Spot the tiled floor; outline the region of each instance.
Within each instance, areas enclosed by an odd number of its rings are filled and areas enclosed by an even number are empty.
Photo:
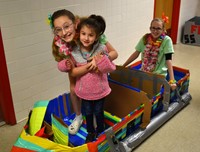
[[[0,152],[10,152],[11,149],[13,144],[14,144],[20,133],[26,121],[23,121],[19,123],[18,124],[13,126],[5,125],[1,126],[0,129]]]
[[[193,99],[191,100],[190,104],[171,119],[152,135],[146,140],[136,149],[133,151],[138,152],[169,152],[167,151],[176,152],[200,152],[200,117],[199,119],[200,113],[200,90],[199,83],[200,79],[198,79],[200,72],[200,46],[191,46],[182,44],[178,44],[174,46],[175,51],[175,55],[173,57],[173,64],[177,66],[189,69],[191,74],[189,91],[191,94]],[[10,126],[5,125],[0,128],[0,152],[9,152],[11,148],[21,131],[25,121],[22,122],[17,124],[18,125]]]
[[[175,51],[175,55],[173,57],[173,64],[179,67],[186,68],[190,70],[190,82],[189,91],[193,99],[189,102],[191,103],[171,119],[152,135],[142,144],[134,152],[169,152],[167,151],[176,152],[200,152],[200,117],[199,119],[200,113],[200,86],[199,88],[200,81],[199,77],[200,71],[200,46],[191,46],[182,44],[178,44],[174,46]]]

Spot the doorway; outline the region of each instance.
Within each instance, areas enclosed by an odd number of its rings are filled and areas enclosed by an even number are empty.
[[[14,111],[13,103],[10,86],[8,74],[6,61],[4,51],[3,42],[1,32],[1,27],[0,29],[0,74],[1,72],[0,77],[0,124],[4,124],[4,121],[7,124],[13,125],[16,124],[15,112]]]
[[[173,44],[176,44],[177,42],[178,26],[179,19],[180,5],[181,0],[154,0],[154,18],[157,17],[162,18],[162,14],[164,13],[165,15],[169,17],[169,23],[166,24],[166,27],[167,33],[171,38],[173,42]]]
[[[0,106],[0,125],[1,127],[4,123],[5,124],[4,120],[3,117],[4,119],[2,109],[1,103]],[[0,103],[2,102],[0,99]]]

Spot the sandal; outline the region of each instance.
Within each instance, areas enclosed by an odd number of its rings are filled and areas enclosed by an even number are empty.
[[[78,131],[82,124],[83,120],[84,119],[79,119],[75,118],[69,126],[68,128],[68,132],[73,135],[75,135]]]

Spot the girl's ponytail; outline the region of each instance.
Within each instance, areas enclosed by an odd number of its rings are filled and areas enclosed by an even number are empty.
[[[88,17],[91,18],[95,20],[96,20],[97,23],[100,27],[100,31],[99,36],[103,34],[105,31],[106,27],[106,23],[103,17],[101,16],[92,14],[92,15]]]

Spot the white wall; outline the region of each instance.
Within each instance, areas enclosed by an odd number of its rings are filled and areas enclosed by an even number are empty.
[[[180,14],[179,19],[179,26],[178,30],[177,43],[181,42],[182,37],[181,37],[182,32],[185,22],[194,17],[195,16],[200,16],[200,1],[198,0],[181,0]]]
[[[36,101],[41,100],[46,100],[51,99],[69,90],[69,86],[67,74],[59,72],[56,67],[56,63],[53,58],[51,52],[51,44],[53,36],[50,29],[46,23],[46,19],[49,14],[56,10],[65,8],[81,16],[89,15],[93,13],[101,15],[106,19],[107,23],[106,35],[111,43],[119,52],[119,57],[114,63],[121,64],[127,58],[134,49],[135,44],[144,33],[148,32],[149,24],[153,16],[153,10],[154,0],[145,0],[145,2],[140,0],[81,0],[5,0],[0,0],[0,25],[2,30],[3,40],[10,80],[12,94],[16,116],[18,122],[28,116],[28,112]]]
[[[93,13],[101,15],[106,19],[107,23],[106,35],[111,43],[118,51],[120,57],[114,62],[117,64],[122,64],[134,50],[136,44],[142,35],[149,31],[149,24],[153,16],[154,0],[147,0],[143,1],[139,0],[58,0],[0,0],[0,25],[2,30],[3,40],[9,74],[9,76],[14,105],[17,121],[21,120],[28,116],[29,111],[37,100],[46,100],[51,99],[69,90],[69,86],[67,74],[59,72],[56,67],[56,63],[53,58],[51,52],[51,44],[53,36],[50,29],[46,23],[47,16],[56,10],[65,8],[81,16],[86,16]],[[199,0],[181,0],[181,6],[179,27],[178,42],[180,42],[181,29],[186,21],[196,15],[200,15],[199,11],[200,7]]]

